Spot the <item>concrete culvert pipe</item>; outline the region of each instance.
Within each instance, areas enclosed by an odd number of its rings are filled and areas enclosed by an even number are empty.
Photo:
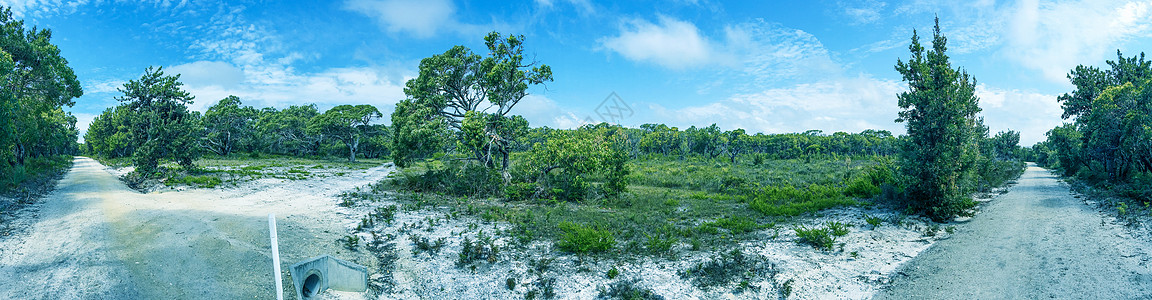
[[[304,299],[308,299],[314,296],[319,291],[320,287],[321,277],[317,274],[310,274],[304,281],[302,288],[302,295]]]
[[[292,279],[298,299],[311,299],[329,288],[340,291],[353,292],[363,292],[367,290],[367,268],[353,263],[335,258],[328,255],[322,255],[293,265],[290,270]]]

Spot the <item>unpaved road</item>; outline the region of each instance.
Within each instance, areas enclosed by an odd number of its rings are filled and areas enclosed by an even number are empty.
[[[26,231],[0,241],[0,275],[5,285],[0,290],[0,299],[265,299],[274,298],[267,224],[267,213],[277,213],[281,256],[287,298],[294,298],[286,275],[290,264],[321,254],[332,254],[364,264],[372,263],[370,256],[343,252],[335,242],[345,231],[333,195],[356,186],[373,182],[393,171],[390,166],[351,171],[347,176],[299,181],[271,181],[254,183],[251,189],[205,190],[141,194],[131,190],[94,160],[78,157],[73,168],[58,184],[58,188],[18,220]]]
[[[894,275],[893,284],[875,296],[879,299],[1152,299],[1152,269],[1149,265],[1149,244],[1134,238],[1111,218],[1091,209],[1081,200],[1070,195],[1068,187],[1043,169],[1031,165],[1008,194],[1002,195],[988,205],[968,224],[958,226],[958,231],[952,238],[941,241],[905,265],[899,273],[908,276]]]

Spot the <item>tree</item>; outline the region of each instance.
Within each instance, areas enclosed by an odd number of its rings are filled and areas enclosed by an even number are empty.
[[[516,139],[521,130],[506,130],[508,124],[517,124],[518,120],[505,120],[514,106],[526,96],[528,87],[553,80],[550,67],[536,62],[525,63],[523,53],[524,36],[512,35],[505,37],[496,32],[491,32],[484,39],[489,52],[487,57],[480,56],[463,46],[455,46],[444,53],[423,59],[420,64],[419,76],[406,82],[405,93],[409,98],[398,104],[392,119],[402,121],[393,125],[395,141],[393,145],[397,147],[427,146],[407,139],[413,137],[400,133],[408,131],[447,130],[455,134],[458,144],[473,147],[465,150],[475,160],[490,166],[495,159],[493,155],[501,155],[501,170],[506,171],[509,142]],[[481,143],[464,140],[477,136],[464,134],[464,123],[470,112],[487,114],[480,118],[487,121],[471,124],[476,125],[482,123],[485,127],[478,129],[493,142]],[[409,161],[405,155],[423,153],[428,149],[408,149],[394,148],[393,152],[398,161]],[[452,136],[447,132],[433,134],[425,132],[424,137]],[[397,116],[404,112],[418,112],[418,117]],[[429,109],[440,117],[431,118],[421,109]],[[514,134],[505,137],[500,134]]]
[[[395,164],[399,167],[406,167],[414,160],[423,158],[442,150],[446,142],[448,127],[447,120],[436,108],[420,104],[410,98],[397,103],[396,109],[391,116],[393,126],[392,127],[391,155]]]
[[[605,122],[600,125],[586,125],[576,130],[559,130],[551,131],[543,143],[534,144],[527,155],[528,159],[526,164],[536,180],[549,189],[559,189],[568,196],[562,198],[573,200],[582,198],[587,185],[585,181],[587,176],[599,172],[605,176],[606,181],[603,187],[604,194],[612,198],[626,191],[628,170],[627,165],[626,138],[618,126],[608,126]]]
[[[307,129],[310,121],[319,114],[315,105],[302,105],[300,106],[291,106],[283,110],[277,111],[273,108],[267,108],[262,111],[256,125],[258,134],[261,138],[268,139],[262,142],[267,145],[267,152],[274,153],[296,155],[314,154],[317,150],[314,146],[316,137],[307,133]]]
[[[383,117],[379,110],[371,105],[339,105],[312,119],[309,126],[310,130],[319,134],[326,138],[330,137],[340,141],[349,148],[349,162],[356,162],[355,156],[361,141],[368,138],[367,132],[373,119]]]
[[[0,8],[0,171],[8,167],[24,164],[26,158],[31,157],[63,153],[65,149],[73,149],[76,141],[75,118],[61,108],[65,106],[72,106],[75,99],[83,94],[81,85],[56,46],[51,43],[51,30],[33,28],[25,32],[24,21],[14,19],[10,8]]]
[[[899,59],[895,67],[910,89],[898,95],[901,111],[896,122],[905,122],[908,134],[908,139],[900,156],[901,164],[900,170],[907,182],[906,192],[912,207],[937,220],[942,220],[961,213],[973,205],[967,194],[973,178],[973,167],[979,157],[976,113],[980,111],[978,100],[974,93],[975,81],[964,69],[952,69],[946,53],[946,38],[941,35],[937,17],[933,31],[933,49],[925,51],[919,42],[919,38],[914,30],[909,49],[912,55],[908,62]]]
[[[161,159],[174,159],[182,166],[188,168],[192,167],[192,161],[199,154],[196,150],[201,128],[198,114],[189,112],[187,105],[193,103],[194,97],[180,88],[183,84],[179,80],[180,75],[170,76],[164,75],[162,67],[156,68],[149,67],[139,80],[131,80],[118,89],[123,95],[115,99],[124,103],[129,119],[129,138],[134,149],[133,160],[137,173],[149,176],[155,171]]]
[[[130,137],[132,124],[129,115],[129,110],[126,105],[119,105],[117,106],[108,108],[101,114],[94,119],[90,125],[85,135],[85,143],[88,150],[88,155],[101,156],[107,158],[129,157],[135,150]]]
[[[724,132],[721,140],[723,149],[728,155],[731,163],[735,164],[738,156],[747,151],[749,138],[746,134],[744,129],[736,129]]]
[[[254,122],[257,116],[257,111],[251,107],[242,106],[242,101],[237,96],[228,96],[209,108],[204,114],[205,133],[202,146],[218,155],[225,156],[231,153],[254,132]]]

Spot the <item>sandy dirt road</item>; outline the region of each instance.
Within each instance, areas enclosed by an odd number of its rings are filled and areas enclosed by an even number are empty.
[[[1046,170],[1030,165],[1011,192],[986,205],[970,223],[958,226],[958,231],[952,238],[941,241],[906,264],[894,278],[891,286],[875,295],[877,299],[1152,299],[1152,268],[1149,264],[1151,246],[1146,242],[1134,238],[1120,225],[1115,224],[1114,218],[1101,214],[1070,194],[1069,188]]]
[[[141,194],[130,189],[94,160],[78,157],[73,168],[59,183],[57,189],[38,204],[22,221],[27,223],[24,232],[0,241],[0,278],[7,278],[0,299],[274,299],[267,222],[268,213],[277,213],[282,264],[285,278],[290,264],[321,254],[340,254],[341,250],[334,241],[346,232],[333,195],[378,180],[392,171],[390,165],[354,172],[346,176],[300,181],[268,181],[248,189],[202,190]],[[371,257],[345,252],[343,258],[371,264]],[[289,281],[285,280],[286,297],[292,298]]]

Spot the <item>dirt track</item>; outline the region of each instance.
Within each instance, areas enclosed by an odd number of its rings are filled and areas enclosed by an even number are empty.
[[[334,242],[345,230],[331,196],[344,190],[380,179],[392,171],[391,167],[383,166],[337,178],[298,182],[266,182],[253,189],[205,190],[143,194],[131,190],[94,160],[81,157],[76,159],[74,168],[59,183],[57,190],[25,213],[19,222],[25,222],[26,231],[0,242],[0,278],[7,278],[0,299],[261,299],[274,298],[266,214],[277,213],[283,271],[290,264],[320,254],[338,254],[342,251]],[[371,258],[363,255],[344,253],[341,257],[371,264]]]
[[[879,299],[1143,299],[1152,298],[1152,269],[1149,264],[1151,246],[1146,242],[1134,238],[1110,216],[1106,216],[1090,208],[1081,200],[1070,195],[1068,187],[1044,169],[1031,165],[1009,193],[1001,196],[986,206],[969,224],[961,225],[954,237],[939,242],[904,266],[892,285],[875,296]]]

